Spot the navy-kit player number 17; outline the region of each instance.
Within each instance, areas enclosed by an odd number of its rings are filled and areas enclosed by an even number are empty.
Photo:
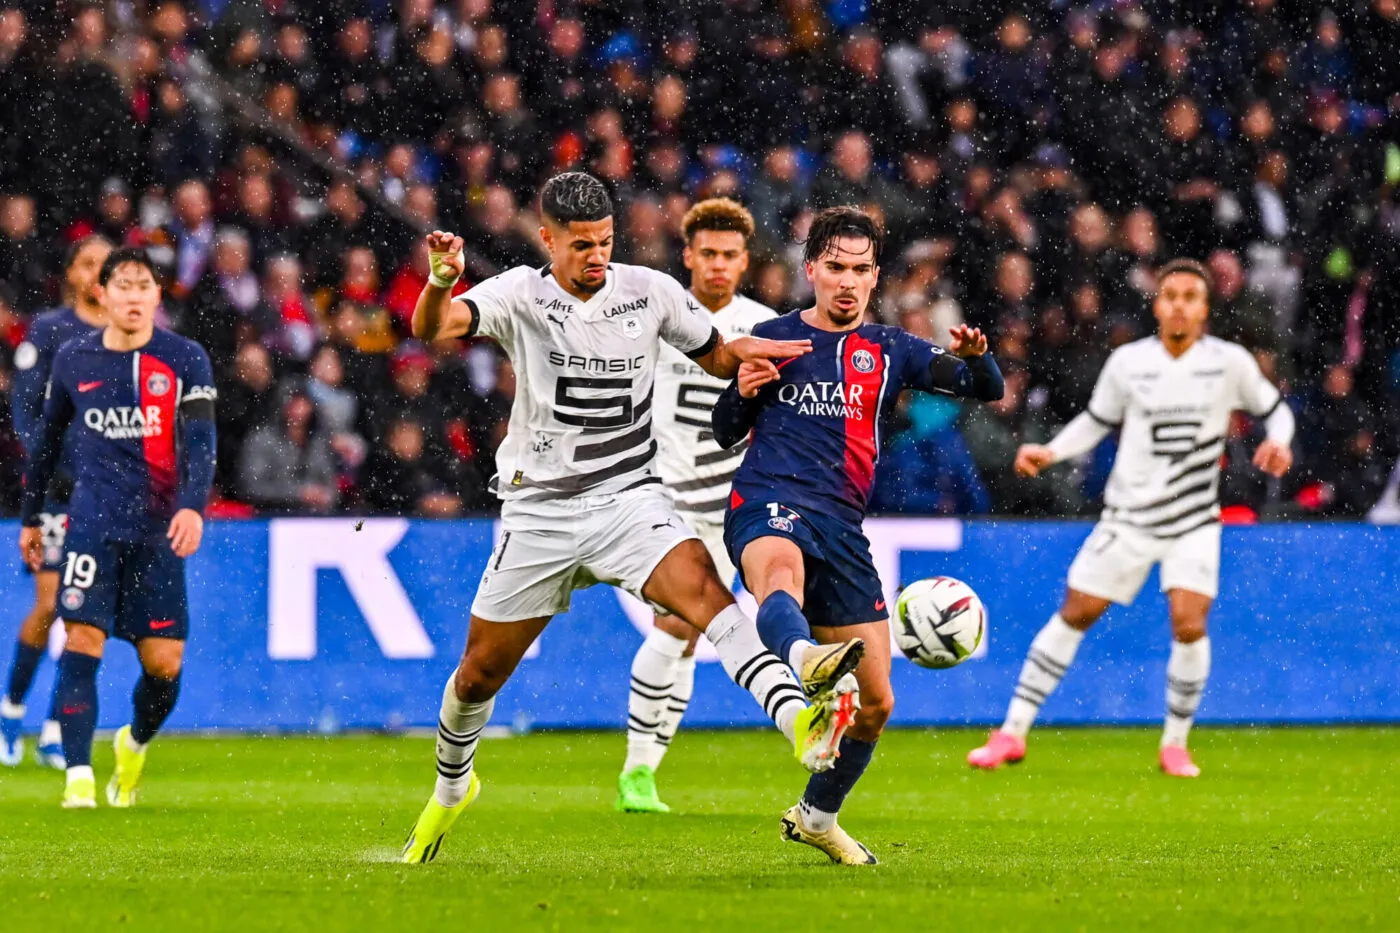
[[[108,326],[64,343],[53,361],[38,441],[27,470],[22,512],[21,550],[32,567],[43,558],[38,518],[49,481],[66,444],[76,467],[57,605],[68,636],[59,664],[58,705],[68,776],[63,805],[81,808],[96,805],[90,746],[97,717],[96,673],[109,635],[134,643],[144,671],[133,696],[133,719],[114,739],[117,768],[106,793],[112,806],[131,806],[145,760],[146,747],[172,710],[177,696],[188,623],[184,560],[200,546],[204,510],[214,475],[214,387],[209,357],[197,343],[153,326],[161,291],[144,250],[122,249],[111,252],[98,277]]]
[[[763,645],[798,669],[833,656],[854,671],[860,699],[833,769],[813,776],[802,799],[781,821],[784,838],[814,846],[842,864],[874,864],[874,856],[836,824],[836,812],[866,767],[892,707],[888,614],[862,526],[880,447],[880,419],[906,387],[990,401],[1002,397],[1003,381],[980,331],[962,326],[954,331],[948,352],[903,330],[864,321],[877,278],[882,231],[877,221],[853,207],[823,210],[814,219],[805,250],[805,268],[815,293],[815,307],[756,325],[753,334],[773,339],[811,341],[812,352],[789,360],[747,362],[714,407],[713,428],[717,443],[730,448],[752,432],[751,446],[734,477],[724,533],[729,553],[760,605],[757,621]]]

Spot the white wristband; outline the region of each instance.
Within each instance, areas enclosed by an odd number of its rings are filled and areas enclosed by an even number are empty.
[[[435,273],[431,272],[428,278],[429,283],[437,288],[452,289],[460,278],[460,275],[455,275],[449,279],[442,278]]]

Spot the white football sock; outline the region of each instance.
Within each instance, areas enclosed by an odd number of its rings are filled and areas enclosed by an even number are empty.
[[[39,745],[57,745],[61,743],[61,726],[56,720],[46,719],[42,724],[39,741]]]
[[[798,639],[794,641],[789,648],[787,662],[792,669],[800,675],[802,664],[803,655],[810,649],[816,647],[816,642]]]
[[[838,815],[815,808],[804,799],[799,802],[799,811],[800,821],[803,827],[811,832],[822,833],[829,831],[836,823]]]
[[[15,704],[9,701],[8,697],[0,697],[0,717],[8,719],[22,719],[26,711],[26,706],[23,704]]]
[[[490,717],[494,704],[494,697],[481,703],[466,703],[457,698],[454,685],[455,671],[445,687],[440,712],[436,745],[437,765],[437,777],[434,795],[439,804],[445,807],[455,807],[466,797],[476,749],[483,729]]]
[[[1057,612],[1034,638],[1023,666],[1002,730],[1022,738],[1026,737],[1042,705],[1057,686],[1072,662],[1085,633],[1069,626]]]
[[[627,754],[623,771],[629,771],[638,766],[658,767],[667,746],[657,739],[669,703],[681,657],[688,641],[671,635],[655,627],[639,648],[632,663],[628,703]]]
[[[759,638],[755,622],[735,604],[718,613],[706,627],[705,634],[715,647],[726,672],[737,684],[749,692],[788,739],[795,742],[794,725],[798,712],[806,706],[806,698],[791,669],[775,655],[766,649]]]
[[[95,780],[93,770],[90,765],[80,765],[66,768],[66,780],[70,783],[75,780],[85,778],[89,780]]]
[[[678,661],[669,700],[656,734],[656,740],[663,750],[668,748],[688,707],[693,691],[696,662],[694,656],[682,657]]]
[[[1194,642],[1186,643],[1174,640],[1167,667],[1166,716],[1161,745],[1185,747],[1209,673],[1211,661],[1210,641],[1208,637],[1203,637]]]

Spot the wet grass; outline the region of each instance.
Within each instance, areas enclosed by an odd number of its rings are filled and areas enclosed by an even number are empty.
[[[660,773],[662,794],[677,812],[665,817],[621,816],[610,809],[623,743],[620,735],[559,733],[489,741],[477,756],[485,789],[430,867],[399,867],[391,859],[432,785],[431,740],[419,738],[165,738],[154,745],[139,809],[66,812],[57,808],[62,777],[30,766],[0,773],[0,930],[642,930],[723,929],[766,930],[1185,930],[1400,929],[1400,729],[1202,730],[1192,742],[1206,776],[1194,782],[1168,780],[1155,772],[1155,733],[1144,730],[1040,731],[1025,765],[997,774],[970,773],[962,757],[982,734],[957,730],[892,732],[841,820],[883,860],[875,869],[836,869],[816,852],[779,841],[776,818],[799,794],[804,777],[772,733],[683,732]],[[110,771],[110,749],[98,748],[99,785]]]

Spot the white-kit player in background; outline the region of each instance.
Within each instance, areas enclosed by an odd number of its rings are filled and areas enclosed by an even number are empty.
[[[663,348],[655,379],[654,419],[659,448],[656,466],[682,517],[702,541],[724,582],[731,586],[737,573],[723,544],[723,522],[733,475],[748,444],[722,449],[714,440],[710,413],[728,381],[712,375],[670,345]],[[615,807],[624,812],[669,812],[658,796],[654,776],[692,696],[695,666],[694,652],[700,632],[674,615],[657,613],[654,628],[637,651],[630,670],[626,757]],[[727,342],[748,336],[755,325],[776,316],[770,308],[736,293],[749,262],[748,243],[754,232],[754,220],[746,208],[725,197],[695,203],[683,218],[684,262],[690,273],[690,293],[709,314],[711,324]]]
[[[1167,667],[1166,720],[1159,750],[1160,767],[1169,775],[1193,778],[1201,773],[1185,747],[1211,665],[1206,616],[1218,591],[1221,537],[1219,494],[1220,464],[1233,411],[1241,409],[1263,420],[1267,435],[1252,460],[1258,468],[1278,478],[1292,465],[1293,413],[1244,347],[1205,335],[1211,286],[1207,271],[1195,261],[1177,259],[1160,269],[1153,308],[1159,327],[1157,335],[1119,347],[1107,360],[1087,407],[1047,445],[1024,445],[1017,451],[1015,470],[1031,477],[1052,464],[1088,453],[1114,429],[1121,432],[1101,519],[1070,566],[1064,604],[1032,641],[1003,726],[967,757],[971,766],[990,769],[1022,760],[1026,751],[1025,739],[1040,708],[1069,668],[1085,633],[1113,603],[1133,603],[1153,565],[1160,565],[1161,589],[1167,594],[1173,642]]]
[[[450,826],[480,791],[473,758],[496,694],[553,616],[569,609],[572,591],[601,582],[613,584],[679,616],[710,639],[728,675],[744,685],[796,747],[798,758],[812,771],[831,767],[841,731],[831,714],[841,695],[855,690],[854,678],[846,676],[860,654],[858,641],[830,655],[815,652],[798,679],[762,647],[754,622],[739,609],[703,545],[680,518],[652,466],[658,446],[652,435],[653,382],[662,340],[671,344],[712,375],[732,379],[743,360],[788,358],[811,350],[808,341],[725,340],[676,280],[648,268],[612,263],[613,207],[606,188],[590,175],[573,172],[551,177],[540,193],[541,235],[552,262],[542,268],[518,267],[480,283],[454,301],[450,292],[464,269],[462,238],[437,231],[428,236],[431,275],[414,308],[413,334],[423,340],[491,337],[505,350],[516,371],[516,391],[506,436],[496,454],[495,492],[502,499],[501,536],[476,589],[463,657],[444,690],[438,726],[436,787],[404,845],[404,862],[431,862]]]

